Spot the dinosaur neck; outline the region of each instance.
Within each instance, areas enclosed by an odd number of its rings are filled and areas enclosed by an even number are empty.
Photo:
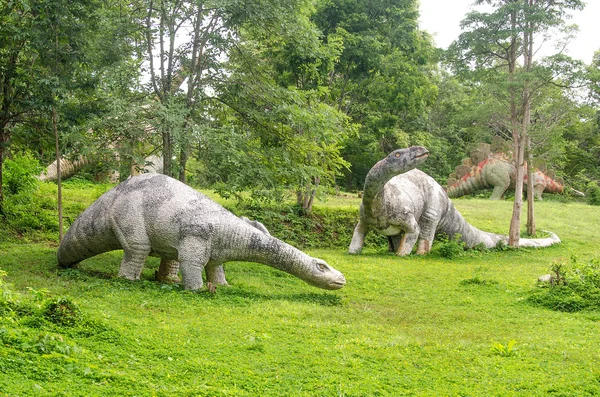
[[[213,252],[216,256],[215,260],[221,263],[231,261],[245,261],[261,263],[291,274],[300,278],[304,279],[303,275],[307,273],[308,266],[312,258],[303,252],[290,245],[251,226],[242,221],[232,224],[228,224],[220,240],[218,249],[213,248]]]
[[[382,207],[383,194],[378,194],[384,190],[383,189],[386,183],[395,176],[404,171],[408,171],[408,169],[404,170],[399,170],[394,168],[390,168],[386,163],[384,159],[374,165],[366,176],[363,192],[362,206],[364,211],[371,213],[373,209]]]

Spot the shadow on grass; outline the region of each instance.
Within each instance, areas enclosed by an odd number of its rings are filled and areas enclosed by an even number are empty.
[[[235,301],[244,301],[248,302],[255,301],[285,301],[306,303],[315,304],[322,306],[341,306],[342,304],[341,297],[333,293],[324,292],[318,293],[309,292],[289,293],[280,294],[282,293],[269,294],[246,290],[236,287],[229,288],[222,288],[223,294],[222,293],[223,299]]]
[[[58,268],[58,276],[68,280],[79,281],[87,281],[93,279],[99,279],[108,280],[112,279],[117,276],[113,273],[92,269],[68,268]]]
[[[217,287],[217,292],[213,294],[204,289],[194,292],[184,290],[182,284],[171,284],[158,282],[149,277],[144,277],[138,281],[134,282],[118,277],[114,273],[92,269],[69,268],[58,270],[58,276],[67,280],[86,283],[106,280],[106,287],[132,291],[152,291],[165,293],[176,292],[186,295],[193,299],[208,299],[238,305],[248,305],[254,302],[281,301],[299,302],[331,307],[342,305],[341,297],[331,292],[266,293],[257,292],[234,285],[227,287]]]

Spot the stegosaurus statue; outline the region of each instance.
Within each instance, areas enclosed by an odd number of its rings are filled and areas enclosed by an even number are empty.
[[[447,184],[447,193],[450,198],[456,198],[485,189],[494,188],[490,200],[501,200],[507,189],[515,187],[516,168],[511,153],[509,144],[500,137],[495,137],[491,144],[482,143],[476,149],[472,150],[470,158],[463,159],[462,164],[456,167],[454,172],[449,176]],[[541,201],[543,192],[550,193],[563,193],[565,188],[563,178],[557,178],[553,170],[547,170],[545,164],[541,161],[534,164],[533,183],[533,189],[535,198]],[[524,184],[528,184],[527,174],[525,174]],[[577,196],[583,193],[573,190]]]

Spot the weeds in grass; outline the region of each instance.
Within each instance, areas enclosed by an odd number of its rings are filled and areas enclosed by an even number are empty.
[[[58,325],[69,326],[73,326],[77,324],[81,318],[81,313],[79,308],[70,298],[61,297],[60,298],[54,299],[47,302],[42,309],[43,316],[51,322]]]
[[[451,237],[441,235],[437,238],[441,243],[439,250],[441,256],[448,259],[452,259],[455,257],[460,255],[464,251],[465,247],[464,243],[460,239],[460,235],[456,234],[455,236]]]
[[[458,285],[465,286],[469,286],[473,285],[486,286],[497,285],[498,283],[497,281],[484,279],[479,276],[474,276],[474,277],[467,279],[461,280]]]
[[[494,342],[492,345],[491,350],[493,354],[498,355],[502,357],[511,357],[515,355],[516,355],[516,350],[514,346],[515,346],[516,342],[515,340],[510,340],[506,345],[502,345],[504,344],[498,342]]]

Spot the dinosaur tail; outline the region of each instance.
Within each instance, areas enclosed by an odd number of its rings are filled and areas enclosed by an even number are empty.
[[[493,248],[497,246],[500,241],[505,241],[509,240],[506,236],[482,231],[468,223],[454,206],[450,200],[448,200],[448,207],[442,221],[438,226],[438,230],[446,234],[451,238],[452,238],[458,235],[461,241],[465,244],[466,248],[471,248],[476,246],[482,244],[487,248]]]
[[[103,200],[99,200],[86,209],[75,221],[70,227],[64,236],[59,247],[57,254],[58,263],[60,267],[73,267],[82,260],[92,257],[101,253],[121,248],[119,243],[110,226],[108,217],[98,215],[107,213]]]
[[[519,247],[547,247],[561,242],[560,238],[554,233],[550,232],[550,237],[544,238],[529,239],[525,239],[521,238],[519,241]]]
[[[447,193],[450,198],[455,198],[470,194],[479,190],[491,187],[486,182],[482,175],[482,168],[479,163],[478,165],[474,166],[463,176],[447,188]]]
[[[66,178],[72,175],[90,162],[84,156],[80,156],[78,159],[71,161],[62,157],[60,160],[61,178]],[[46,168],[38,177],[41,181],[54,181],[58,179],[58,171],[57,162],[56,160]]]
[[[505,235],[492,233],[483,231],[469,224],[456,209],[449,200],[449,207],[443,222],[439,226],[439,230],[451,237],[458,235],[467,248],[471,248],[476,246],[482,244],[487,248],[496,248],[500,242],[508,243],[509,238]],[[519,247],[547,247],[561,242],[557,235],[550,232],[550,237],[533,239],[525,239],[521,238],[519,241]]]
[[[546,182],[544,192],[553,193],[563,193],[564,189],[564,188],[563,184],[559,181],[557,181],[544,174],[544,178]]]

